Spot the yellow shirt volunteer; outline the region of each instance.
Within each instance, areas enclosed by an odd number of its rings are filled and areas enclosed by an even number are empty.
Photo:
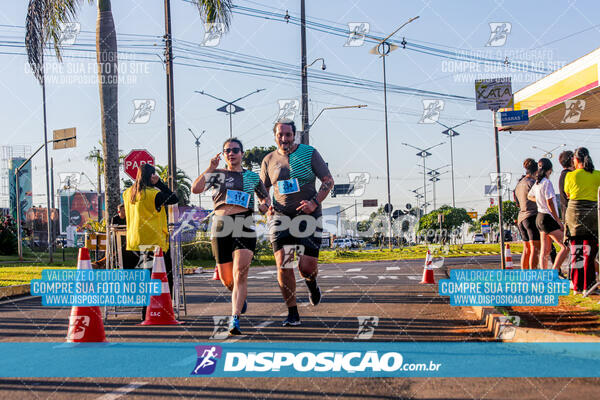
[[[583,169],[578,169],[567,173],[565,179],[564,188],[565,192],[569,197],[569,199],[576,200],[582,200],[597,201],[598,197],[598,187],[600,187],[600,171],[595,170],[591,173],[586,171]]]
[[[156,212],[155,199],[160,190],[153,188],[147,188],[137,195],[136,203],[131,203],[130,198],[130,192],[132,188],[128,188],[124,193],[123,197],[124,201],[127,225],[127,250],[134,251],[154,250],[153,246],[160,246],[165,253],[169,247],[167,221],[165,207],[162,207],[160,212]],[[145,248],[147,246],[153,247],[151,249]]]

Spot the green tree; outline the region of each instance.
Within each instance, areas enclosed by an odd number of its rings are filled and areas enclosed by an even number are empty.
[[[506,226],[516,226],[516,221],[518,217],[519,209],[515,201],[503,201],[503,221]],[[497,204],[488,208],[484,214],[479,219],[479,223],[486,221],[490,223],[490,225],[497,227],[499,222],[498,208]]]
[[[191,179],[187,176],[183,170],[178,168],[177,173],[175,178],[176,182],[176,193],[179,199],[178,204],[180,206],[185,206],[189,205],[191,193]],[[168,170],[168,166],[155,165],[157,173],[163,182],[167,180],[169,175]]]
[[[267,147],[260,147],[256,146],[250,149],[244,151],[242,162],[244,167],[251,170],[255,168],[260,168],[262,161],[266,155],[273,151],[274,151],[278,148],[275,145]]]
[[[444,241],[450,236],[449,233],[454,230],[459,229],[463,224],[472,222],[465,208],[455,208],[445,205],[421,217],[419,224],[418,234],[423,235],[429,240],[433,240],[436,236]],[[439,216],[440,214],[444,216],[440,227]]]

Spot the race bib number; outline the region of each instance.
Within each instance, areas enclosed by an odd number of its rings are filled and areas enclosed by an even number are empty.
[[[226,195],[226,204],[235,205],[242,206],[240,207],[248,208],[250,199],[250,195],[247,193],[242,191],[232,190],[228,189]]]
[[[290,179],[277,182],[278,188],[280,194],[289,194],[296,193],[300,191],[298,180],[297,178],[293,178],[295,179]]]

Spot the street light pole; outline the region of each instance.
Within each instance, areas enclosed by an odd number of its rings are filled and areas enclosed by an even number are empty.
[[[424,199],[424,213],[427,213],[427,195],[426,172],[426,158],[433,154],[427,151],[431,149],[446,143],[442,142],[435,145],[429,147],[425,149],[422,149],[407,143],[401,143],[404,145],[415,149],[419,151],[416,155],[422,158],[423,164],[423,173],[424,179],[423,177]]]
[[[200,174],[200,162],[199,157],[200,139],[205,132],[205,130],[203,130],[199,136],[196,136],[193,131],[189,127],[188,129],[194,137],[195,139],[196,150],[197,156],[197,175],[199,178]],[[201,208],[201,193],[198,194],[199,207]]]
[[[376,46],[371,51],[371,53],[380,55],[382,59],[383,71],[384,106],[385,135],[386,149],[386,160],[387,182],[387,198],[389,206],[388,209],[388,225],[389,247],[390,251],[392,248],[392,227],[391,218],[392,214],[391,203],[390,180],[389,165],[389,140],[387,110],[387,88],[385,57],[398,47],[386,41],[389,39],[406,25],[419,18],[418,16],[410,19],[386,37],[378,42]]]
[[[207,93],[203,91],[194,91],[197,93],[207,96],[225,103],[225,105],[216,110],[222,112],[229,114],[229,129],[230,133],[229,137],[232,138],[232,114],[239,112],[246,110],[245,109],[235,104],[236,102],[245,98],[253,94],[266,90],[267,89],[257,89],[257,90],[249,93],[232,101],[228,101],[217,97]]]
[[[459,136],[459,133],[454,130],[454,128],[473,121],[473,119],[466,121],[451,127],[449,127],[444,124],[437,121],[437,123],[443,126],[447,129],[442,132],[442,134],[447,135],[450,139],[450,143],[451,165],[451,170],[452,200],[453,208],[455,208],[455,182],[454,173],[453,150],[453,137]]]

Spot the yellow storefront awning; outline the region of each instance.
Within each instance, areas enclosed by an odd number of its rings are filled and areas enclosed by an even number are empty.
[[[558,70],[514,93],[514,110],[529,110],[529,124],[523,125],[500,127],[501,130],[523,131],[542,130],[600,129],[600,94],[599,79],[600,47]]]

